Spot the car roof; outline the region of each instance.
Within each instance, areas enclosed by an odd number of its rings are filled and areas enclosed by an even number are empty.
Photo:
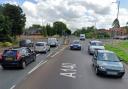
[[[98,50],[98,52],[103,53],[115,53],[113,51],[105,50]]]
[[[81,42],[78,40],[73,40],[73,42]]]
[[[4,49],[7,50],[20,50],[24,48],[28,48],[26,47],[11,47],[13,48]]]
[[[93,40],[91,41],[89,42],[101,42],[103,41]]]
[[[35,42],[38,43],[43,43],[43,44],[48,42]]]

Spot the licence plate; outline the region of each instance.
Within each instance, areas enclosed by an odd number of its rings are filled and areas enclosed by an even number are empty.
[[[14,59],[12,58],[6,58],[6,60],[11,61]]]
[[[107,72],[107,74],[112,75],[117,75],[117,72]]]

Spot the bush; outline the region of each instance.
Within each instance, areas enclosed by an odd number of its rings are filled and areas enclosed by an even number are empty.
[[[2,46],[5,47],[9,47],[13,45],[12,43],[8,42],[4,42]]]

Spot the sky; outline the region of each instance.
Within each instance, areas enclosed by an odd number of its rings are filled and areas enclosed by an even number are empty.
[[[40,24],[42,25],[51,24],[56,21],[62,21],[67,24],[67,25],[70,29],[74,30],[78,28],[90,26],[95,26],[100,29],[101,28],[105,28],[107,29],[112,27],[111,25],[114,19],[116,18],[117,14],[117,0],[0,0],[0,4],[7,3],[19,5],[23,10],[23,11],[26,15],[27,20],[26,23],[26,27],[28,27],[32,25],[33,24]],[[128,0],[120,0],[119,18],[120,24],[121,26],[125,26],[128,21],[128,4],[127,6]],[[114,2],[116,3],[111,3]]]

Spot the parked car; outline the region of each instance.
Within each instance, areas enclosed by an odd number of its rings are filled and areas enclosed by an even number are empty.
[[[71,42],[70,48],[71,50],[78,49],[76,50],[81,50],[81,45],[79,40],[74,40],[72,44]]]
[[[2,56],[1,61],[1,65],[3,68],[12,67],[19,67],[24,69],[26,66],[28,64],[36,60],[36,56],[35,52],[31,51],[28,47],[21,47],[17,48],[12,48],[4,50],[4,53],[3,51],[1,58]]]
[[[54,47],[58,46],[58,40],[55,38],[48,38],[48,44],[50,47]]]
[[[37,42],[35,45],[35,52],[38,53],[42,53],[40,52],[47,53],[49,50],[50,52],[50,46],[46,43],[48,42]]]
[[[99,50],[95,51],[95,52],[93,56],[93,59],[92,60],[95,71],[97,75],[101,74],[106,75],[111,75],[121,77],[119,78],[123,77],[123,76],[125,73],[125,69],[123,65],[123,64],[120,59],[114,52],[106,50]]]
[[[26,40],[22,40],[19,42],[19,46],[22,47],[33,47],[34,43],[30,40],[28,39],[24,39]]]
[[[105,48],[102,42],[100,41],[94,40],[89,42],[88,51],[89,54],[94,54],[95,50],[104,50]]]

